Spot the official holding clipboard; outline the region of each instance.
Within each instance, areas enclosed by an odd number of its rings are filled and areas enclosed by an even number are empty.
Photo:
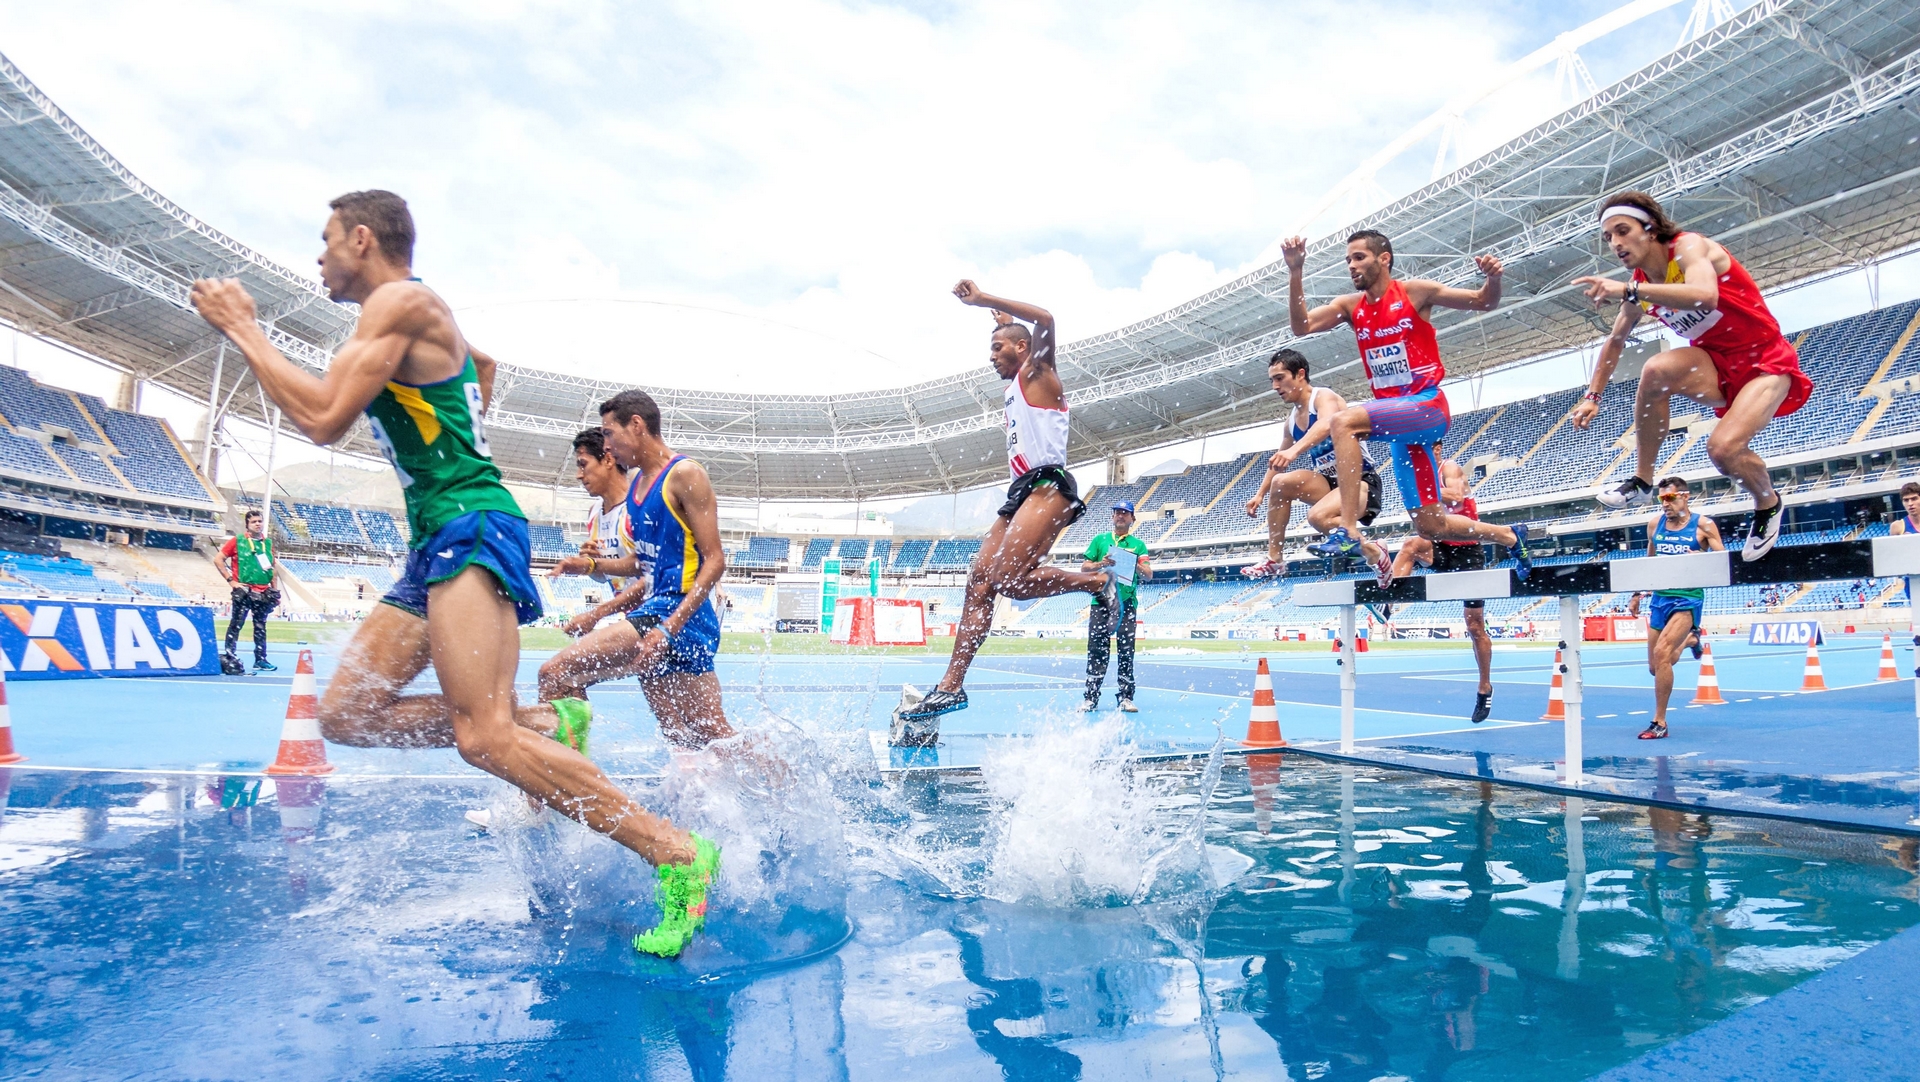
[[[1131,532],[1135,522],[1135,509],[1133,503],[1125,501],[1112,505],[1112,530],[1095,536],[1084,553],[1083,572],[1112,569],[1117,595],[1113,603],[1103,603],[1096,597],[1090,616],[1089,627],[1087,692],[1083,710],[1090,712],[1096,709],[1108,667],[1111,648],[1109,638],[1118,640],[1117,706],[1124,712],[1138,712],[1133,700],[1135,690],[1134,663],[1137,610],[1137,584],[1152,578],[1147,545]]]

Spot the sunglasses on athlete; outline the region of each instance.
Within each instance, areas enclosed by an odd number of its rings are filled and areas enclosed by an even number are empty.
[[[1671,493],[1660,494],[1658,498],[1660,502],[1664,503],[1673,502],[1678,502],[1686,498],[1685,494]]]

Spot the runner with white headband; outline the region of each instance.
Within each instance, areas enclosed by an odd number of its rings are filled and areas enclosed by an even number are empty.
[[[1744,561],[1757,560],[1770,551],[1780,534],[1783,500],[1771,485],[1766,464],[1749,444],[1772,419],[1791,414],[1807,402],[1813,387],[1748,272],[1717,242],[1679,228],[1650,195],[1630,190],[1602,202],[1601,232],[1631,276],[1625,281],[1591,275],[1574,280],[1597,305],[1621,304],[1612,330],[1602,347],[1588,392],[1569,414],[1574,426],[1584,429],[1591,425],[1632,329],[1649,313],[1691,344],[1652,356],[1640,375],[1634,415],[1637,456],[1634,476],[1597,496],[1609,508],[1626,508],[1649,501],[1660,446],[1670,429],[1670,395],[1681,395],[1712,408],[1720,419],[1707,440],[1707,455],[1722,474],[1739,482],[1755,500],[1742,551]]]

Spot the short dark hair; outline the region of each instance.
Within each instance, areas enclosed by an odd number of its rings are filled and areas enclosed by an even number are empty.
[[[992,334],[1005,334],[1012,339],[1024,342],[1030,342],[1031,336],[1027,327],[1020,322],[1014,321],[1002,324],[997,324],[993,330]]]
[[[251,509],[246,511],[243,517],[243,522],[250,521],[257,518],[263,518],[262,511],[255,509]]]
[[[1363,241],[1376,256],[1385,255],[1391,267],[1393,260],[1393,251],[1390,239],[1382,232],[1372,229],[1364,229],[1352,233],[1347,239],[1348,246],[1357,241]]]
[[[611,414],[617,423],[624,426],[636,416],[641,418],[649,434],[658,437],[661,432],[661,411],[654,399],[643,390],[629,389],[620,392],[601,404],[600,413],[604,416]]]
[[[1671,475],[1657,482],[1656,489],[1678,488],[1690,492],[1690,486],[1688,482],[1678,475]]]
[[[364,224],[372,232],[383,254],[404,265],[411,267],[416,236],[414,223],[406,201],[391,191],[375,189],[347,193],[332,200],[328,206],[340,216],[343,226],[349,231]]]
[[[1683,230],[1668,216],[1657,200],[1646,192],[1630,190],[1615,194],[1601,201],[1599,213],[1603,214],[1607,208],[1621,205],[1632,206],[1644,212],[1653,219],[1653,223],[1645,228],[1660,242],[1669,242],[1675,239]]]
[[[1920,481],[1909,481],[1903,485],[1899,491],[1899,496],[1904,497],[1910,494],[1920,494]]]
[[[1269,370],[1276,365],[1281,365],[1291,374],[1297,377],[1307,377],[1309,370],[1309,362],[1303,354],[1294,349],[1281,349],[1272,355],[1268,363]]]
[[[605,438],[603,429],[596,427],[582,430],[573,438],[571,446],[576,451],[584,451],[591,457],[597,460],[605,457],[610,454],[605,445]]]

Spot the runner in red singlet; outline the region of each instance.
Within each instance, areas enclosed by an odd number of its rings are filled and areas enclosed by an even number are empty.
[[[1320,332],[1343,322],[1352,325],[1375,400],[1351,405],[1334,419],[1332,431],[1341,498],[1341,524],[1308,550],[1322,556],[1363,555],[1374,567],[1383,588],[1392,581],[1392,561],[1385,549],[1360,535],[1360,520],[1364,505],[1362,440],[1385,441],[1391,446],[1392,468],[1415,529],[1423,538],[1498,543],[1516,558],[1522,579],[1531,571],[1524,524],[1508,528],[1448,514],[1441,498],[1437,448],[1450,425],[1450,411],[1441,384],[1446,374],[1429,314],[1433,306],[1482,311],[1494,309],[1500,300],[1502,267],[1498,258],[1486,254],[1475,259],[1486,280],[1480,290],[1463,290],[1425,279],[1395,280],[1390,239],[1376,230],[1363,230],[1348,237],[1346,260],[1351,282],[1360,291],[1308,310],[1301,280],[1307,241],[1297,236],[1282,243],[1282,255],[1288,266],[1291,330],[1297,337]]]
[[[1416,537],[1405,542],[1396,555],[1393,566],[1394,578],[1412,575],[1416,564],[1429,567],[1437,573],[1479,570],[1485,566],[1485,549],[1479,542],[1437,541]],[[1477,725],[1490,717],[1492,692],[1491,677],[1492,639],[1486,627],[1484,599],[1463,601],[1463,619],[1479,673],[1479,687],[1470,720]],[[1441,466],[1441,495],[1448,514],[1478,520],[1477,504],[1471,496],[1468,475],[1459,463],[1447,459]]]
[[[1648,312],[1692,344],[1651,357],[1642,371],[1635,403],[1636,467],[1633,477],[1597,497],[1606,507],[1623,508],[1646,502],[1652,496],[1652,479],[1661,442],[1669,434],[1670,395],[1681,395],[1713,408],[1720,420],[1707,439],[1707,455],[1722,474],[1741,483],[1755,501],[1741,555],[1750,562],[1769,552],[1780,534],[1782,500],[1771,484],[1766,465],[1749,443],[1772,419],[1793,413],[1807,402],[1813,387],[1750,276],[1723,246],[1701,235],[1682,231],[1646,192],[1628,191],[1604,200],[1600,214],[1602,233],[1631,275],[1629,282],[1594,276],[1576,279],[1596,305],[1620,303],[1619,315],[1603,346],[1589,390],[1569,415],[1574,426],[1588,428],[1632,330]]]

